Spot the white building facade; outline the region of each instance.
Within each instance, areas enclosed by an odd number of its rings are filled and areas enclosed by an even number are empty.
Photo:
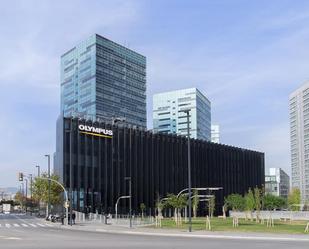
[[[265,192],[273,195],[278,196],[285,198],[288,198],[288,196],[290,189],[290,178],[289,176],[285,171],[280,168],[269,168],[269,173],[265,175]]]
[[[292,93],[291,93],[289,97],[290,117],[290,132],[291,154],[291,179],[293,188],[299,188],[301,194],[302,204],[309,200],[309,82],[306,83]]]
[[[211,125],[211,142],[218,143],[220,143],[220,126],[218,125]]]
[[[189,110],[189,119],[190,137],[211,141],[211,102],[196,88],[188,88],[190,89],[185,89],[161,93],[153,95],[153,130],[156,134],[158,132],[182,135],[187,136],[187,114],[182,111],[185,110]]]

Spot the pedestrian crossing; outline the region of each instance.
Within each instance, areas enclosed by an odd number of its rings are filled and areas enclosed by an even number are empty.
[[[4,229],[21,228],[44,228],[53,227],[53,225],[45,223],[44,224],[40,223],[0,223],[0,229]]]

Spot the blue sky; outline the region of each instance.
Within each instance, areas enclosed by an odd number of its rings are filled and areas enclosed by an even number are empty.
[[[48,167],[44,154],[53,153],[55,149],[55,121],[59,113],[59,67],[61,54],[92,34],[98,33],[143,54],[147,57],[147,93],[148,125],[151,129],[152,94],[159,92],[196,86],[212,101],[212,121],[221,125],[221,142],[228,144],[266,152],[266,167],[282,167],[290,174],[288,94],[309,78],[309,1],[294,0],[250,1],[233,0],[175,1],[85,1],[7,1],[1,3],[0,16],[0,95],[1,117],[0,128],[2,132],[0,142],[0,187],[9,186],[17,186],[17,172],[36,173],[35,165],[39,164],[43,170]]]

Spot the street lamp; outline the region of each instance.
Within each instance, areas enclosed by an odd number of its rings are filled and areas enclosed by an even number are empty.
[[[186,110],[182,110],[182,112],[186,113],[187,117],[187,130],[188,148],[188,182],[189,206],[189,232],[192,232],[192,213],[191,207],[192,209],[191,189],[191,163],[190,146],[190,130],[189,119],[189,115],[190,109],[184,109]]]
[[[30,198],[32,201],[32,187],[33,181],[32,174],[29,174],[30,182]]]
[[[32,195],[33,189],[33,181],[32,174],[29,174],[30,182],[30,201],[31,205],[30,208],[30,214],[32,217],[32,207],[33,209],[32,204],[33,204],[32,201],[32,197],[33,193]]]
[[[63,189],[65,197],[65,206],[64,204],[66,211],[66,225],[68,225],[68,194],[64,186],[59,182],[53,179],[42,177],[38,177],[41,179],[51,181],[57,184]]]
[[[117,224],[118,216],[118,204],[121,198],[122,199],[130,198],[130,196],[120,196],[117,200],[115,206],[115,210],[116,216],[115,214],[116,222]]]
[[[72,212],[73,214],[72,206],[73,202],[72,201],[73,197],[73,193],[72,188],[73,190],[73,185],[72,162],[72,121],[73,117],[71,117],[70,120],[70,129],[66,129],[65,132],[68,133],[69,133],[69,199],[70,217],[70,224],[72,227]]]
[[[25,201],[25,205],[26,213],[27,215],[27,201],[28,191],[27,193],[28,185],[28,180],[29,179],[25,178],[24,179],[26,183],[26,185],[25,189],[26,187],[25,192],[25,197],[26,195]]]
[[[40,166],[38,165],[34,166],[38,169],[38,177],[40,177]]]
[[[25,194],[24,189],[24,183],[22,180],[21,184],[22,194],[22,208],[23,210],[24,198],[25,197],[24,194]]]
[[[48,218],[50,212],[50,208],[51,202],[50,204],[51,196],[51,182],[49,179],[48,184],[48,206],[47,216]],[[48,177],[50,180],[50,155],[48,154],[44,156],[48,158]]]
[[[128,179],[129,183],[129,212],[130,224],[130,228],[132,228],[132,194],[131,189],[132,185],[131,187],[132,184],[131,177],[125,177],[125,181],[127,181]]]

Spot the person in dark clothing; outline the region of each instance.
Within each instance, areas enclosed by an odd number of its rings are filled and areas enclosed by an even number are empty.
[[[72,214],[72,221],[74,225],[75,223],[76,215],[74,211]]]
[[[63,226],[64,224],[64,219],[65,217],[63,213],[61,216],[61,222]]]

